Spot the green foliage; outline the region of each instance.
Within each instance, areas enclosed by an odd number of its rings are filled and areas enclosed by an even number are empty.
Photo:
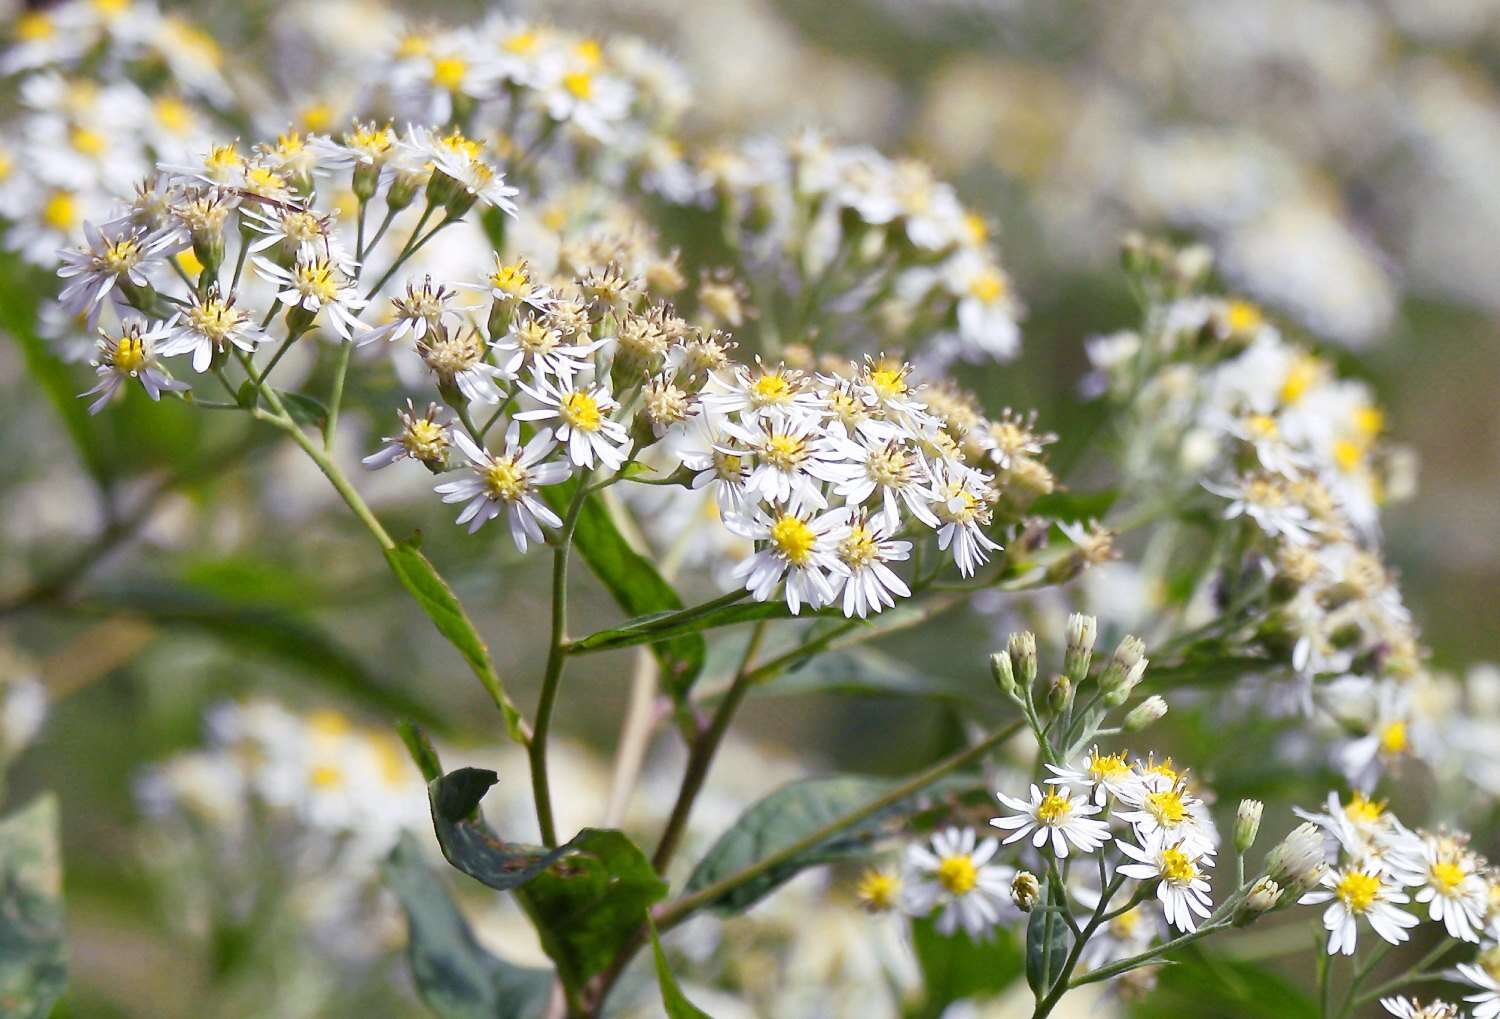
[[[668,1019],[712,1019],[708,1015],[687,999],[670,970],[654,924],[651,924],[650,930],[656,973],[664,1005]]]
[[[1068,952],[1067,927],[1063,919],[1053,912],[1038,907],[1029,914],[1026,930],[1025,972],[1028,986],[1036,993],[1042,993],[1053,985],[1061,971]]]
[[[443,774],[441,762],[436,750],[424,730],[410,719],[400,719],[396,724],[397,731],[411,758],[425,780],[430,783],[440,778]]]
[[[1320,1010],[1313,998],[1265,967],[1215,956],[1194,946],[1173,957],[1173,964],[1159,968],[1157,991],[1133,1004],[1129,1011],[1130,1019],[1165,1019],[1186,1014],[1235,1016],[1239,1019],[1317,1019]]]
[[[716,605],[698,613],[684,613],[668,609],[639,615],[617,626],[596,632],[573,643],[571,649],[581,652],[611,650],[674,639],[716,628],[758,621],[791,618],[791,613],[783,601]]]
[[[790,846],[879,795],[888,785],[879,779],[845,775],[805,780],[787,784],[750,807],[715,843],[692,872],[685,890],[690,894]],[[872,818],[844,830],[815,847],[788,860],[726,893],[711,905],[723,914],[742,912],[803,869],[863,852],[876,819]]]
[[[24,808],[0,820],[0,1014],[9,1019],[44,1019],[64,989],[67,971],[63,915],[57,802],[47,793]]]
[[[566,844],[552,850],[503,841],[485,823],[477,810],[484,793],[499,780],[495,772],[465,767],[430,783],[429,790],[434,824],[444,855],[456,868],[497,890],[513,890],[533,921],[545,950],[554,961],[565,985],[576,989],[611,963],[617,954],[640,932],[650,906],[666,895],[667,887],[638,848],[620,831],[586,828]]]
[[[962,932],[945,936],[937,932],[933,919],[920,919],[912,922],[912,948],[923,976],[923,998],[909,1013],[910,1019],[935,1019],[952,1003],[963,999],[992,997],[1006,989],[1018,979],[1023,969],[1023,954],[1014,937],[1004,928],[997,929],[992,940],[975,941]]]
[[[392,852],[385,867],[386,881],[399,899],[408,921],[408,957],[418,994],[440,1019],[536,1019],[546,1008],[552,977],[547,970],[516,966],[492,955],[476,942],[474,935],[438,880],[423,861],[414,839],[407,834]]]
[[[765,694],[783,696],[821,694],[879,697],[911,697],[944,701],[968,701],[971,692],[956,680],[916,671],[912,666],[869,646],[826,653],[810,660],[765,687]]]
[[[458,650],[501,708],[509,736],[518,743],[525,743],[520,715],[506,694],[487,648],[452,589],[420,551],[416,539],[407,539],[386,550],[385,555],[392,571],[440,631]]]
[[[1057,491],[1038,497],[1029,508],[1028,513],[1045,519],[1075,522],[1104,519],[1120,494],[1115,489],[1102,489],[1095,491]]]

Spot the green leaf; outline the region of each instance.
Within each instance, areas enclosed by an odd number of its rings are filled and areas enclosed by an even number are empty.
[[[1132,1019],[1165,1019],[1186,1014],[1211,1015],[1232,1015],[1241,1019],[1318,1019],[1319,1007],[1313,998],[1271,970],[1254,964],[1220,957],[1193,946],[1173,956],[1174,965],[1159,968],[1157,989],[1131,1007],[1128,1014]]]
[[[687,999],[670,970],[654,924],[650,924],[650,931],[656,971],[667,1019],[713,1019]]]
[[[1112,488],[1089,492],[1059,491],[1041,496],[1034,501],[1028,510],[1029,515],[1070,522],[1103,519],[1118,497],[1118,492]]]
[[[547,970],[517,966],[492,955],[477,943],[473,933],[439,881],[423,861],[415,840],[406,833],[392,852],[384,868],[386,881],[400,901],[408,921],[408,958],[416,988],[424,1003],[442,1019],[535,1019],[543,1014],[549,998],[552,976]]]
[[[1066,936],[1067,927],[1063,918],[1048,910],[1037,908],[1030,913],[1027,924],[1025,970],[1028,985],[1036,994],[1043,994],[1052,986],[1060,973],[1068,951]]]
[[[277,390],[277,394],[280,398],[289,416],[300,425],[322,428],[326,422],[328,413],[326,406],[316,398],[302,393]]]
[[[573,537],[575,549],[624,611],[639,616],[684,608],[680,596],[661,576],[652,562],[634,551],[618,528],[607,506],[597,493],[586,497],[580,510]],[[707,646],[701,634],[690,630],[671,634],[653,635],[635,643],[650,643],[661,666],[664,687],[677,699],[684,697],[703,668]],[[542,489],[544,496],[557,512],[564,513],[574,498],[578,479]]]
[[[44,794],[22,809],[0,821],[0,1014],[9,1019],[44,1019],[64,989],[66,978],[66,952],[61,893],[61,872],[56,799],[50,794]]]
[[[715,843],[694,869],[685,890],[691,894],[800,841],[882,793],[889,784],[881,780],[847,775],[802,780],[785,785],[750,807]],[[865,848],[876,817],[842,831],[826,841],[730,891],[713,903],[711,907],[725,914],[741,912],[805,868],[859,853]]]
[[[938,933],[933,919],[925,918],[913,922],[911,928],[912,947],[922,974],[923,998],[915,1014],[922,1019],[940,1016],[949,1004],[963,999],[992,997],[1003,991],[1021,976],[1024,966],[1023,952],[1016,940],[1008,930],[1001,928],[995,930],[990,940],[974,941],[961,932],[946,936]]]
[[[517,896],[535,924],[544,950],[553,960],[564,983],[574,990],[608,967],[648,920],[650,907],[667,895],[668,888],[638,847],[623,833],[613,830],[586,828],[560,849],[563,855],[518,889]]]
[[[377,678],[355,654],[299,615],[279,608],[221,598],[193,586],[135,583],[117,586],[80,606],[87,611],[126,612],[162,625],[196,628],[250,655],[264,656],[301,667],[309,678],[338,693],[393,715],[408,716],[433,729],[444,731],[448,725],[421,701]]]
[[[793,618],[784,601],[738,603],[718,606],[701,612],[688,614],[670,609],[639,615],[617,626],[591,634],[572,643],[570,651],[585,652],[610,650],[675,639],[711,629],[757,621]],[[810,618],[816,613],[806,613],[803,618]]]
[[[553,960],[565,985],[575,989],[608,966],[647,920],[647,909],[666,895],[667,887],[641,852],[624,834],[613,830],[586,828],[566,844],[552,850],[501,840],[479,815],[479,801],[499,779],[494,771],[464,767],[429,784],[429,797],[437,836],[445,858],[458,869],[497,890],[514,891],[536,927],[543,948]]]
[[[410,756],[425,780],[430,783],[443,775],[441,762],[436,750],[424,730],[410,719],[399,719],[396,724],[397,731]]]
[[[392,571],[443,635],[456,647],[501,709],[509,736],[518,743],[526,743],[520,714],[505,692],[502,682],[492,663],[487,646],[477,632],[452,589],[418,548],[414,537],[400,542],[384,553]]]

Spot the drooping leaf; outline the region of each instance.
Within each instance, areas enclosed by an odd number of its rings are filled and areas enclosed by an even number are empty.
[[[22,809],[0,820],[0,1014],[10,1019],[44,1019],[64,989],[67,968],[63,916],[57,805],[54,797],[46,793]]]
[[[749,808],[714,844],[692,872],[685,890],[693,893],[797,843],[879,795],[888,786],[884,781],[860,776],[835,776],[788,783]],[[855,854],[865,848],[874,817],[838,833],[815,847],[788,860],[732,890],[711,905],[725,914],[740,912],[807,867]]]
[[[668,1019],[712,1019],[709,1015],[697,1007],[687,999],[670,970],[654,924],[651,924],[650,930],[656,973],[665,1011]]]
[[[437,836],[445,858],[458,869],[497,890],[514,891],[536,927],[543,947],[556,965],[562,981],[575,989],[610,964],[623,946],[642,929],[649,907],[666,895],[667,887],[641,852],[621,831],[586,828],[567,843],[552,850],[504,841],[491,830],[477,810],[484,793],[499,780],[496,772],[464,767],[429,784],[429,797]]]
[[[561,848],[562,855],[519,888],[516,895],[535,923],[544,950],[553,960],[564,983],[575,989],[608,967],[648,920],[648,909],[667,894],[668,887],[638,847],[620,831],[587,828]]]
[[[635,617],[617,626],[596,632],[574,642],[570,648],[576,652],[612,650],[671,639],[716,628],[764,620],[791,618],[791,613],[783,601],[747,602],[718,606],[690,616],[671,610],[656,611]]]
[[[408,922],[408,958],[416,988],[424,1003],[441,1019],[536,1019],[544,1013],[549,998],[552,976],[547,970],[514,965],[494,956],[477,943],[473,933],[439,881],[424,862],[413,837],[404,834],[385,865],[385,879],[401,903]]]
[[[964,999],[992,997],[1006,989],[1021,976],[1024,968],[1023,952],[1015,937],[1003,927],[993,931],[991,939],[975,941],[962,931],[949,935],[938,934],[933,918],[924,918],[913,922],[911,929],[912,947],[922,974],[922,997],[913,1019],[937,1019],[951,1003]]]
[[[415,538],[397,542],[395,547],[386,551],[386,557],[392,571],[440,631],[458,650],[501,709],[509,736],[518,743],[525,743],[521,716],[509,698],[491,659],[487,646],[474,627],[454,592],[419,549]]]
[[[1035,993],[1042,993],[1051,987],[1060,973],[1068,951],[1067,938],[1067,927],[1064,920],[1053,912],[1038,908],[1029,915],[1026,934],[1025,972],[1028,985]]]
[[[608,507],[597,493],[584,498],[574,532],[574,548],[621,607],[635,617],[683,608],[683,602],[675,590],[663,579],[652,562],[635,551],[618,528]],[[663,684],[676,698],[685,695],[701,672],[706,654],[706,643],[700,633],[690,631],[651,637],[635,643],[649,643],[661,666]],[[568,482],[543,488],[542,492],[556,512],[564,514],[576,495],[577,478]]]
[[[1128,1012],[1130,1019],[1165,1019],[1186,1014],[1209,1015],[1231,1015],[1245,1019],[1315,1019],[1319,1014],[1318,1004],[1312,997],[1270,969],[1253,963],[1224,958],[1193,946],[1169,957],[1175,964],[1159,968],[1157,990],[1135,1003]]]

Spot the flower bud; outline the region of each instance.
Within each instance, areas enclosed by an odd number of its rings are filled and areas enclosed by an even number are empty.
[[[1066,709],[1072,698],[1073,685],[1067,676],[1060,674],[1055,674],[1050,681],[1048,691],[1048,705],[1056,713],[1061,713]]]
[[[1144,656],[1145,645],[1138,637],[1128,635],[1122,639],[1100,677],[1099,682],[1106,699],[1113,707],[1123,703],[1131,687],[1138,683],[1144,671],[1147,660]]]
[[[379,165],[372,163],[357,163],[353,171],[352,182],[352,190],[359,202],[366,203],[373,197],[377,189],[381,170]]]
[[[1262,801],[1247,798],[1239,802],[1233,832],[1234,845],[1237,852],[1243,854],[1252,846],[1256,839],[1261,822],[1264,806]]]
[[[1125,717],[1123,723],[1125,730],[1134,732],[1143,730],[1153,724],[1165,715],[1169,709],[1165,700],[1157,695],[1152,695],[1132,709]]]
[[[1268,853],[1266,860],[1267,875],[1274,881],[1292,892],[1295,897],[1299,897],[1319,882],[1327,868],[1324,835],[1314,823],[1306,822],[1294,829]]]
[[[1093,650],[1097,636],[1097,617],[1074,612],[1069,618],[1067,624],[1067,642],[1064,669],[1066,675],[1075,686],[1081,684],[1087,677]]]
[[[1029,913],[1035,906],[1040,896],[1040,885],[1036,876],[1028,871],[1022,870],[1017,873],[1011,884],[1011,895],[1014,903],[1022,912]]]
[[[1245,926],[1264,913],[1272,909],[1278,904],[1283,892],[1282,888],[1268,876],[1262,876],[1251,886],[1244,899],[1233,914],[1233,923],[1237,926]]]
[[[1006,696],[1013,699],[1017,697],[1019,693],[1010,656],[1004,652],[996,652],[990,656],[990,661],[992,676],[998,689]]]
[[[1037,648],[1034,634],[1029,631],[1010,634],[1008,652],[1011,658],[1017,680],[1023,688],[1029,688],[1036,679],[1037,671]]]
[[[403,210],[413,202],[423,183],[420,175],[412,174],[398,173],[387,191],[386,198],[387,209],[393,211]]]

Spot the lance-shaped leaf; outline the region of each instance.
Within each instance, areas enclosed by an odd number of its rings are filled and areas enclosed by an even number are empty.
[[[436,832],[445,857],[458,869],[497,890],[514,891],[537,929],[543,948],[556,964],[561,980],[575,989],[608,966],[645,924],[649,907],[666,895],[667,887],[638,848],[623,834],[615,830],[585,829],[567,843],[552,850],[501,840],[477,812],[480,799],[499,777],[492,771],[465,767],[429,783],[429,795]]]
[[[525,743],[525,738],[520,714],[508,697],[485,644],[452,589],[418,548],[415,540],[400,541],[385,553],[392,572],[415,599],[446,639],[456,647],[501,709],[509,735],[518,743]]]
[[[50,794],[41,796],[25,808],[0,821],[0,1013],[10,1019],[42,1019],[50,1013],[66,982],[66,956],[61,895],[61,872],[56,801]]]
[[[685,891],[690,894],[783,851],[814,834],[872,800],[889,786],[885,781],[857,776],[835,776],[798,781],[785,785],[749,808],[715,843],[691,874]],[[711,905],[722,913],[739,913],[805,868],[858,853],[866,847],[872,827],[878,822],[878,814],[834,834],[725,893]]]
[[[656,973],[665,1011],[668,1019],[713,1019],[688,999],[678,984],[669,967],[654,924],[650,928]]]
[[[426,1005],[441,1019],[538,1019],[544,1012],[549,998],[552,976],[548,970],[514,965],[484,950],[439,881],[423,860],[412,836],[404,835],[385,864],[385,879],[403,906],[408,922],[408,958],[417,991]]]
[[[635,617],[617,626],[596,632],[573,642],[568,649],[575,653],[611,650],[674,639],[683,635],[700,633],[705,630],[757,621],[792,618],[790,611],[782,600],[769,602],[746,602],[712,606],[701,611],[683,610],[658,611]]]
[[[1026,952],[1025,969],[1028,986],[1039,996],[1051,988],[1060,974],[1068,952],[1065,920],[1052,911],[1034,908],[1028,919],[1026,938]]]

